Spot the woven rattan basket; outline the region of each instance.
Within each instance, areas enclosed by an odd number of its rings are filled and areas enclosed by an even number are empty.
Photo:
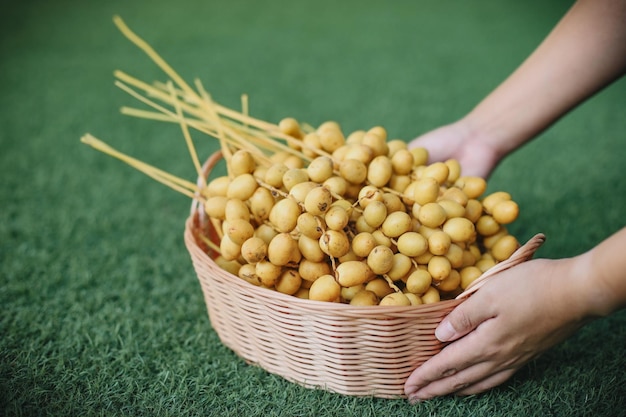
[[[216,254],[211,252],[199,237],[199,233],[216,240],[215,231],[204,216],[202,205],[194,200],[190,216],[186,221],[184,238],[202,289],[211,324],[223,343],[246,361],[303,386],[323,389],[346,395],[388,398],[404,397],[404,383],[413,370],[443,348],[443,344],[434,337],[434,330],[443,318],[490,277],[505,269],[529,259],[544,240],[544,235],[537,235],[521,248],[508,260],[498,264],[478,279],[475,283],[456,299],[412,307],[356,307],[345,304],[306,300],[253,285],[221,269],[212,259]],[[215,153],[204,165],[206,176],[221,156]]]

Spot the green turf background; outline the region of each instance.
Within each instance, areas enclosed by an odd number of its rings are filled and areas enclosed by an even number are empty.
[[[118,107],[136,102],[113,86],[113,70],[122,69],[147,81],[164,78],[142,53],[122,37],[110,21],[118,13],[189,81],[198,76],[217,102],[238,108],[240,94],[249,93],[253,116],[275,122],[288,115],[315,125],[332,118],[348,130],[384,125],[392,137],[408,139],[463,115],[526,57],[568,7],[570,2],[422,1],[232,1],[214,0],[145,1],[9,0],[0,14],[0,415],[255,416],[450,416],[461,415],[614,416],[626,414],[624,343],[626,339],[626,316],[623,312],[594,323],[523,369],[508,383],[485,394],[468,398],[443,398],[412,406],[405,401],[349,397],[302,388],[244,363],[221,344],[209,324],[200,290],[181,236],[190,201],[124,165],[79,143],[79,138],[87,131],[136,157],[193,180],[193,170],[177,127],[120,116]],[[490,188],[510,191],[521,206],[521,217],[510,229],[522,240],[541,230],[549,237],[539,256],[556,257],[577,255],[625,225],[626,80],[621,80],[574,111],[536,140],[505,160],[491,178]],[[199,140],[203,156],[215,148],[214,142]]]

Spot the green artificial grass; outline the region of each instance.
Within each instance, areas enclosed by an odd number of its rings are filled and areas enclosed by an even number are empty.
[[[112,72],[118,68],[147,81],[165,79],[146,57],[118,33],[110,18],[117,13],[189,81],[199,77],[216,101],[238,109],[240,94],[249,93],[251,115],[274,123],[289,115],[314,125],[330,119],[340,122],[346,131],[383,124],[392,136],[406,140],[463,115],[522,61],[569,6],[569,2],[459,2],[285,1],[120,1],[96,2],[27,0],[7,5],[0,16],[0,306],[0,415],[161,416],[209,415],[222,416],[494,416],[626,416],[624,341],[626,337],[625,312],[594,322],[517,373],[509,382],[484,394],[466,398],[445,397],[411,406],[407,401],[349,397],[301,387],[246,363],[222,345],[210,325],[202,295],[181,236],[191,201],[122,164],[79,143],[79,138],[87,131],[134,156],[192,180],[196,177],[178,127],[120,116],[119,107],[136,103],[113,86]],[[521,215],[510,231],[522,240],[541,230],[549,237],[538,256],[561,257],[580,254],[625,225],[626,183],[623,178],[626,80],[621,80],[571,113],[540,137],[503,161],[490,181],[490,188],[509,190],[521,207]],[[207,156],[217,145],[196,135],[202,155]]]

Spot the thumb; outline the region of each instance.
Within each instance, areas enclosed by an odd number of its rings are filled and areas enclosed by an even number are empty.
[[[458,339],[474,330],[480,324],[491,317],[484,305],[478,302],[477,297],[473,296],[464,301],[445,317],[435,330],[435,336],[442,342],[449,342]]]

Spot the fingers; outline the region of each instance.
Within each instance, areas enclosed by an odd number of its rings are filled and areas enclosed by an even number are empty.
[[[431,358],[415,370],[409,377],[405,383],[405,394],[410,397],[416,395],[425,395],[430,394],[429,390],[433,391],[433,395],[437,393],[444,395],[458,390],[464,388],[458,383],[466,383],[458,381],[458,374],[470,367],[479,360],[479,352],[476,348],[475,334],[470,334],[466,338],[453,343],[447,346],[438,354]],[[486,367],[483,363],[475,372],[479,369]],[[487,370],[483,368],[483,373]]]
[[[455,150],[460,146],[461,140],[461,136],[456,133],[455,128],[450,125],[447,125],[436,129],[426,133],[408,143],[409,148],[422,147],[427,149],[429,153],[429,162],[443,161],[453,156]]]
[[[453,123],[439,127],[424,134],[409,142],[409,148],[422,147],[428,150],[429,156],[429,163],[446,160],[452,158],[457,159],[462,168],[463,176],[478,176],[486,179],[502,157],[493,146],[485,142],[484,138],[477,137],[463,119]]]
[[[476,394],[497,386],[512,376],[518,367],[511,364],[505,365],[495,358],[491,359],[483,357],[487,354],[480,349],[482,335],[475,333],[471,334],[460,340],[449,345],[439,353],[419,367],[410,375],[405,384],[405,393],[411,402],[421,401],[449,394],[465,395]]]
[[[440,341],[445,342],[456,340],[474,330],[479,325],[486,320],[494,316],[482,301],[479,293],[474,296],[469,298],[458,306],[444,318],[435,331],[435,335]]]
[[[484,384],[497,383],[498,379],[490,380],[491,376],[499,373],[503,369],[511,367],[501,368],[502,364],[497,357],[498,349],[494,349],[492,344],[490,349],[485,349],[485,341],[489,339],[488,335],[493,321],[484,321],[482,326],[464,337],[448,345],[438,354],[431,358],[419,367],[410,375],[405,384],[405,394],[410,398],[421,400],[443,395],[470,390],[482,389],[484,385],[474,385],[486,380]],[[473,324],[468,327],[477,327]]]
[[[411,403],[428,400],[433,398],[451,394],[462,396],[472,395],[481,393],[500,385],[511,377],[515,373],[516,369],[507,369],[493,373],[487,364],[480,364],[445,378],[435,381],[408,395],[408,398]]]
[[[435,381],[448,378],[465,369],[479,360],[482,353],[480,346],[480,335],[476,332],[468,335],[480,324],[491,317],[482,299],[481,294],[476,294],[475,297],[471,297],[458,306],[440,323],[435,332],[436,336],[443,341],[457,340],[466,334],[467,337],[447,346],[439,353],[419,367],[410,375],[405,384],[405,391],[408,395],[417,391]],[[454,387],[449,386],[452,382],[448,381],[448,388],[452,392]],[[458,386],[455,390],[460,389]]]
[[[468,385],[454,394],[462,396],[478,394],[500,385],[510,378],[518,369],[506,369],[488,377],[484,379],[469,385]]]

